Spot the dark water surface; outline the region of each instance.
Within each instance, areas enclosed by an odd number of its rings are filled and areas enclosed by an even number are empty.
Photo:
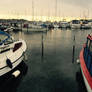
[[[44,55],[43,59],[41,58],[42,52],[42,33],[37,33],[25,32],[13,33],[13,36],[16,38],[21,38],[25,40],[27,44],[27,58],[28,56],[26,63],[28,66],[28,71],[26,75],[22,80],[17,88],[16,92],[84,92],[85,87],[84,86],[81,81],[78,81],[78,79],[82,79],[82,77],[80,78],[76,78],[76,72],[78,72],[79,68],[77,64],[76,65],[76,61],[79,57],[79,54],[82,47],[82,44],[85,43],[87,35],[88,34],[92,32],[92,30],[61,30],[57,29],[59,30],[53,30],[46,32],[48,33],[43,33],[44,47]],[[75,62],[73,65],[72,60],[72,54],[73,38],[75,34],[76,41],[75,58]]]

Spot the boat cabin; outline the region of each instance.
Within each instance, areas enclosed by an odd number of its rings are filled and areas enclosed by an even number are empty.
[[[82,21],[82,24],[88,24],[88,22],[89,21],[86,20]]]
[[[89,36],[88,34],[86,45],[84,48],[84,60],[88,70],[91,76],[92,76],[92,34],[90,34]]]
[[[80,24],[80,21],[78,20],[72,20],[72,24]]]

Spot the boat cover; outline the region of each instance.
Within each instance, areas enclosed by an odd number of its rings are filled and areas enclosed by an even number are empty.
[[[10,38],[10,35],[8,33],[5,32],[0,30],[0,45],[1,45],[4,43]],[[5,38],[4,39],[2,39],[2,36],[5,36]],[[2,40],[1,39],[2,39]]]

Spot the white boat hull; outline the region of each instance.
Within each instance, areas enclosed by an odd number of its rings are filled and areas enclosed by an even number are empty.
[[[80,27],[83,29],[91,29],[91,25],[89,24],[85,24]]]
[[[67,22],[61,22],[59,26],[62,28],[69,28],[70,26],[71,25]]]
[[[1,76],[9,72],[18,66],[23,60],[23,56],[21,56],[18,60],[12,63],[13,67],[12,69],[7,66],[5,66],[1,68],[0,69],[0,76]]]
[[[81,25],[79,24],[71,24],[71,28],[74,29],[80,29],[81,27]]]
[[[45,32],[49,29],[47,28],[30,28],[26,29],[28,28],[23,28],[23,31],[36,32]]]
[[[11,45],[13,45],[17,43],[22,43],[21,47],[17,49],[17,50],[13,52],[13,48],[12,48],[8,51],[6,51],[2,53],[0,53],[0,76],[1,76],[9,72],[18,66],[23,60],[24,54],[26,50],[27,46],[26,48],[26,44],[25,41],[21,40],[16,42],[15,42],[12,44]],[[7,64],[7,59],[9,59],[12,65],[12,68],[8,66],[10,65]],[[12,46],[12,47],[13,47],[14,46]],[[2,59],[2,57],[3,57],[3,58]]]

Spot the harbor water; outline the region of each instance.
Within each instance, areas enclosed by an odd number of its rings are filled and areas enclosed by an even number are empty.
[[[81,74],[79,71],[79,66],[76,62],[76,61],[79,57],[79,54],[81,49],[83,45],[86,41],[87,34],[91,34],[92,30],[88,30],[72,29],[74,30],[66,29],[55,29],[45,32],[25,32],[27,31],[23,32],[12,33],[15,39],[23,39],[26,41],[27,45],[27,53],[26,51],[27,60],[25,60],[26,65],[28,66],[28,70],[26,74],[22,79],[17,87],[14,88],[16,89],[10,92],[69,92],[85,92],[86,90],[85,86],[83,82]],[[72,63],[73,41],[75,35],[75,50],[74,59],[74,63]],[[42,44],[42,37],[43,39],[43,47]],[[12,82],[11,85],[14,84],[14,82]]]

